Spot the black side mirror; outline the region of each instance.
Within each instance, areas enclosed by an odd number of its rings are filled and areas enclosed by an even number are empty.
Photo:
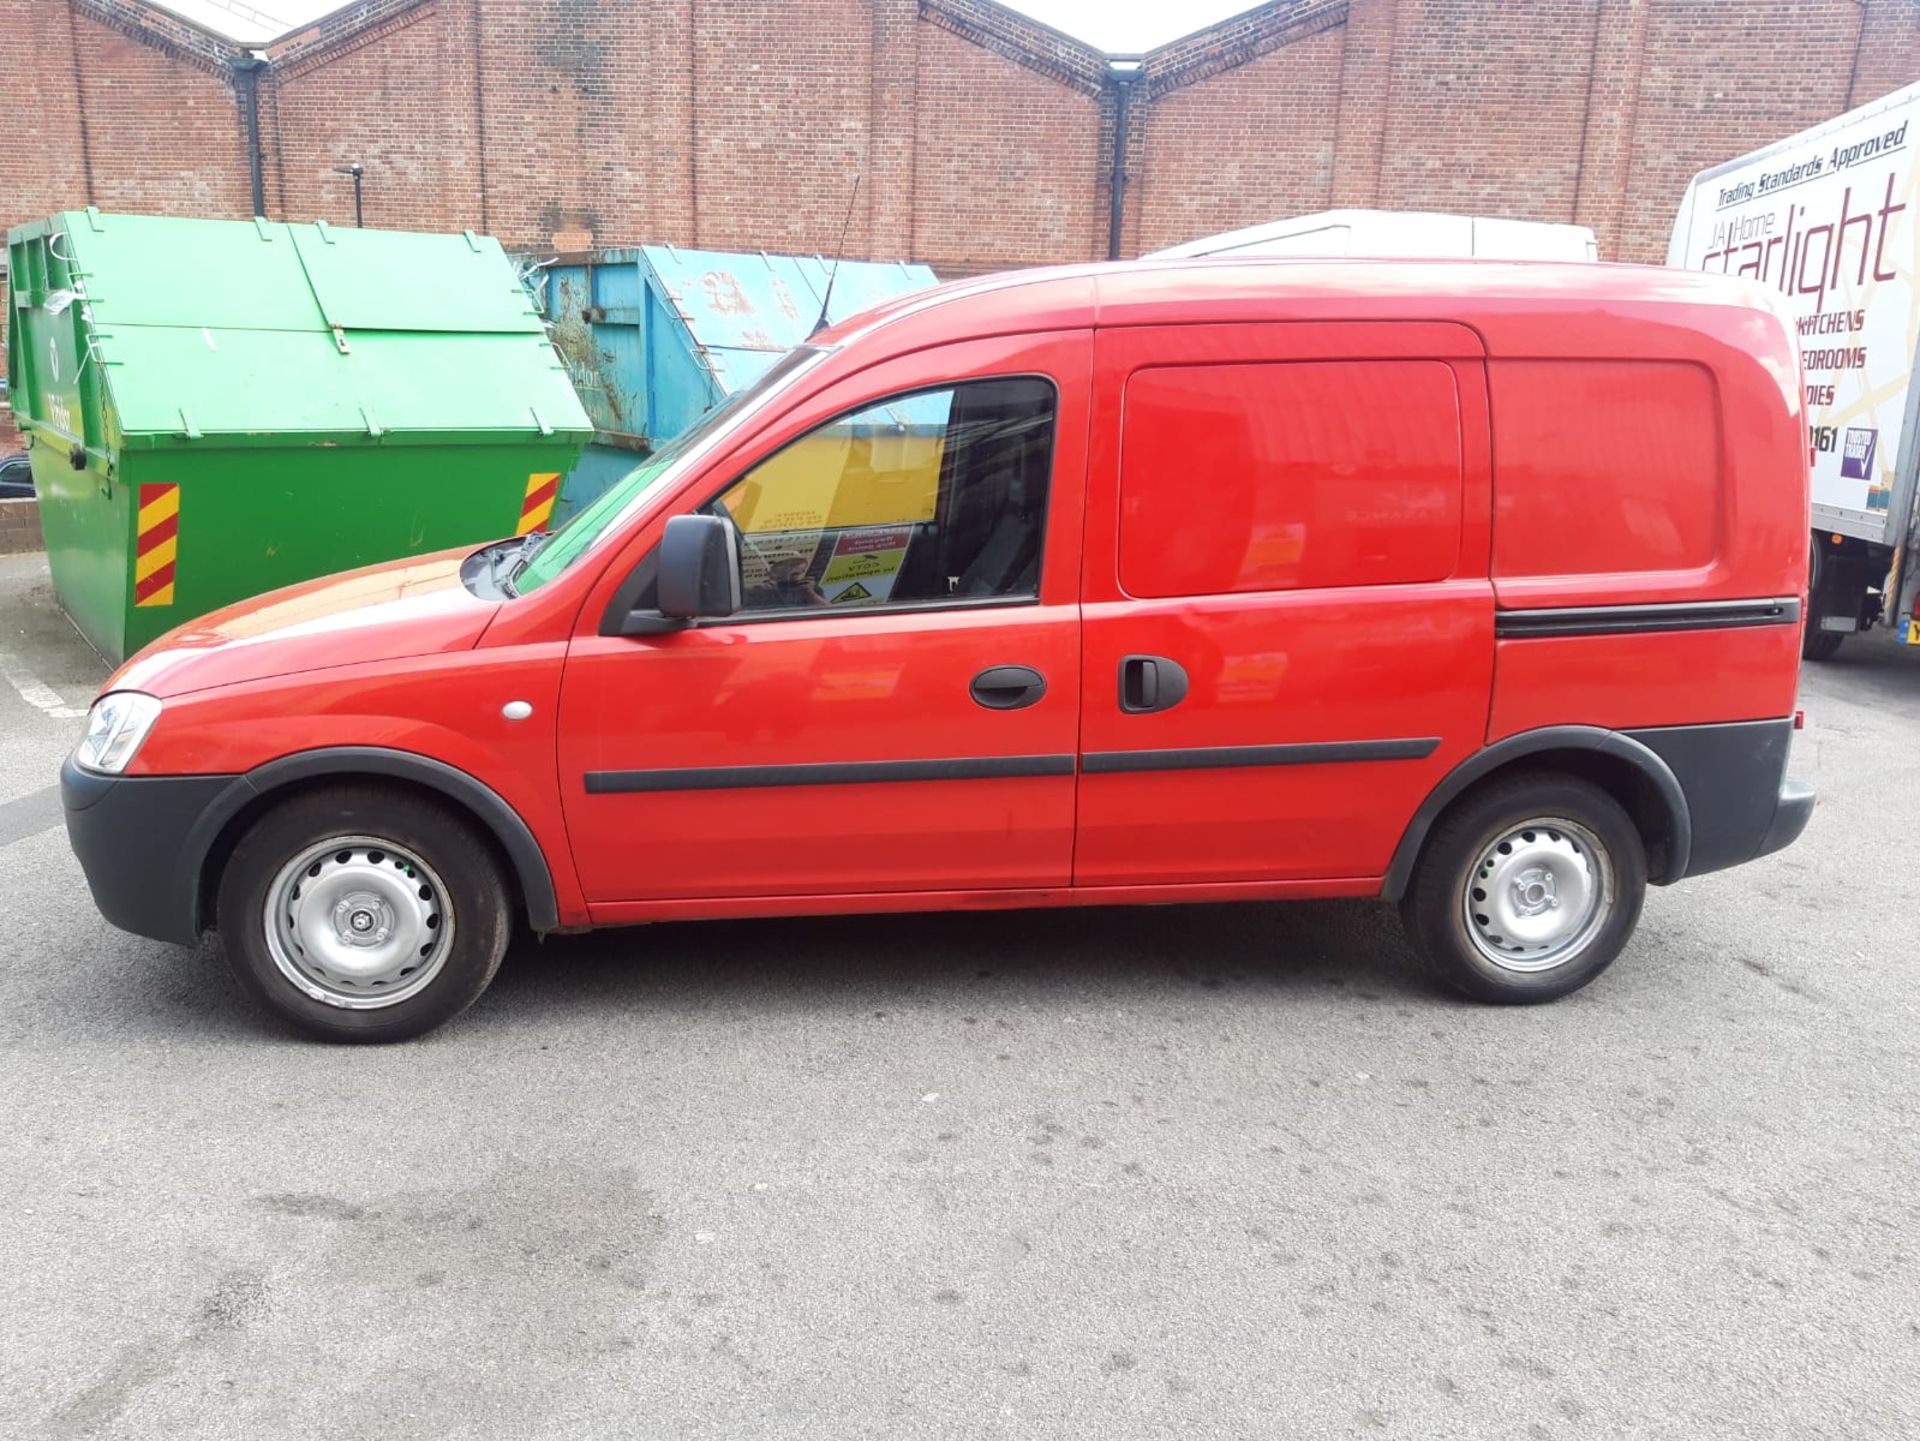
[[[743,602],[739,554],[732,523],[719,516],[697,513],[669,518],[658,553],[658,605],[662,616],[678,620],[724,617],[738,612]]]

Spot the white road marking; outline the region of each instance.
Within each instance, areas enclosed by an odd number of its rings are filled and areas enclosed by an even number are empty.
[[[32,675],[18,659],[10,654],[0,653],[0,673],[25,702],[53,718],[66,719],[82,717],[87,714],[87,707],[70,707],[59,694]]]

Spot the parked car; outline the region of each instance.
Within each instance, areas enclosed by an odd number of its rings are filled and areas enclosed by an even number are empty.
[[[185,944],[215,925],[242,986],[306,1032],[347,1041],[409,1037],[453,1017],[487,988],[517,917],[539,932],[680,918],[1372,896],[1398,901],[1416,947],[1445,981],[1489,1002],[1543,1002],[1591,982],[1633,934],[1646,888],[1745,862],[1791,843],[1809,819],[1812,790],[1786,778],[1807,567],[1802,404],[1792,330],[1770,295],[1740,281],[1654,270],[1557,265],[1152,262],[984,277],[887,303],[799,347],[554,533],[348,572],[215,612],[160,639],[110,678],[62,775],[69,832],[102,913],[128,931]]]
[[[0,457],[0,499],[34,497],[35,491],[29,456],[24,452],[13,452]]]

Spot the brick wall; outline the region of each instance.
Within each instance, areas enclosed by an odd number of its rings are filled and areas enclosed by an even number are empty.
[[[9,225],[73,199],[83,201],[91,190],[76,71],[80,32],[91,42],[94,28],[76,19],[66,4],[50,4],[43,0],[0,0],[0,40],[15,62],[8,67],[9,108],[17,129],[10,143],[0,146],[0,221]]]
[[[987,0],[363,0],[273,45],[259,85],[265,208],[273,216],[351,220],[352,183],[333,166],[362,163],[369,224],[482,229],[529,248],[643,241],[824,252],[836,241],[855,175],[863,177],[848,236],[850,253],[922,259],[951,272],[1105,255],[1116,100],[1103,55]],[[1124,254],[1291,212],[1341,205],[1450,209],[1592,224],[1608,257],[1659,261],[1677,197],[1691,172],[1920,78],[1920,3],[1904,0],[1276,0],[1144,56],[1130,93]],[[14,142],[0,150],[0,225],[75,205],[244,217],[253,198],[231,46],[138,0],[0,0],[0,47],[33,60],[10,71]]]
[[[1387,207],[1571,218],[1598,7],[1596,0],[1529,0],[1526,25],[1514,25],[1511,7],[1403,1],[1390,65],[1380,188]]]
[[[941,9],[920,24],[917,42],[913,254],[946,274],[1104,255],[1100,96],[1096,67],[1067,51],[1050,56],[1014,58],[1007,46],[979,44],[1002,37],[969,28],[956,10]]]
[[[1134,205],[1125,250],[1139,253],[1267,219],[1329,208],[1333,203],[1334,150],[1347,26],[1329,23],[1250,40],[1250,58],[1228,67],[1204,51],[1193,59],[1213,66],[1204,74],[1177,67],[1179,56],[1169,55],[1148,68],[1144,103],[1135,102],[1135,132],[1144,142],[1130,145]],[[1240,58],[1230,49],[1222,59]]]
[[[431,78],[447,74],[447,60],[471,62],[458,45],[448,47],[450,24],[437,7],[428,3],[391,17],[365,43],[322,50],[274,67],[261,87],[269,206],[277,215],[351,225],[354,215],[354,180],[335,168],[358,163],[367,170],[362,199],[365,225],[392,228],[421,228],[417,216],[450,217],[475,209],[479,188],[460,161],[476,147],[467,118],[471,103],[470,78],[464,105],[448,105],[451,88]]]
[[[848,212],[850,190],[868,155],[872,62],[872,20],[866,0],[728,0],[723,6],[703,6],[694,37],[693,82],[700,121],[696,131],[694,185],[700,242],[719,248],[810,252],[831,250]],[[847,225],[847,244],[863,254],[869,250],[869,212],[862,206]],[[787,202],[771,212],[766,200],[776,194]]]
[[[1864,14],[1883,26],[1902,10],[1910,34],[1914,21],[1912,6],[1877,3],[1864,12],[1856,0],[1692,0],[1650,7],[1625,192],[1617,211],[1619,249],[1638,258],[1664,260],[1674,203],[1699,165],[1692,158],[1701,154],[1731,157],[1753,147],[1748,136],[1780,137],[1884,92],[1857,86],[1854,68]],[[1908,72],[1887,89],[1920,79]]]
[[[479,194],[467,213],[485,212],[481,228],[518,243],[552,243],[555,235],[571,237],[564,248],[644,239],[686,243],[692,172],[690,16],[694,0],[668,0],[637,7],[614,0],[439,0],[443,19],[467,40],[463,87],[447,86],[448,104],[463,103],[470,110]],[[476,70],[485,80],[477,90],[472,78]]]
[[[57,204],[93,203],[103,209],[155,213],[245,216],[249,207],[249,168],[231,72],[204,46],[178,43],[171,29],[158,32],[103,22],[111,7],[75,0],[71,7],[73,34],[67,73],[76,95],[91,184],[88,195],[63,197]],[[26,216],[8,214],[8,223]]]
[[[0,498],[0,554],[11,554],[42,549],[44,544],[39,519],[37,498]]]

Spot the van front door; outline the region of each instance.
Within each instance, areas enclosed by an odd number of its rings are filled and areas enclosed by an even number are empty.
[[[768,898],[768,909],[795,909],[775,898],[1067,886],[1070,877],[1079,678],[1078,561],[1091,337],[1082,332],[951,346],[875,368],[808,404],[820,420],[771,453],[739,455],[681,506],[727,517],[736,535],[746,605],[736,615],[657,635],[603,636],[587,616],[566,661],[561,708],[560,777],[575,862],[597,922],[672,913],[673,901]]]
[[[1437,780],[1484,740],[1491,683],[1493,600],[1487,572],[1491,495],[1487,399],[1481,348],[1472,331],[1445,323],[1303,323],[1106,329],[1097,336],[1084,589],[1083,749],[1074,883],[1081,886],[1280,881],[1351,882],[1355,894],[1376,888],[1406,823]]]

